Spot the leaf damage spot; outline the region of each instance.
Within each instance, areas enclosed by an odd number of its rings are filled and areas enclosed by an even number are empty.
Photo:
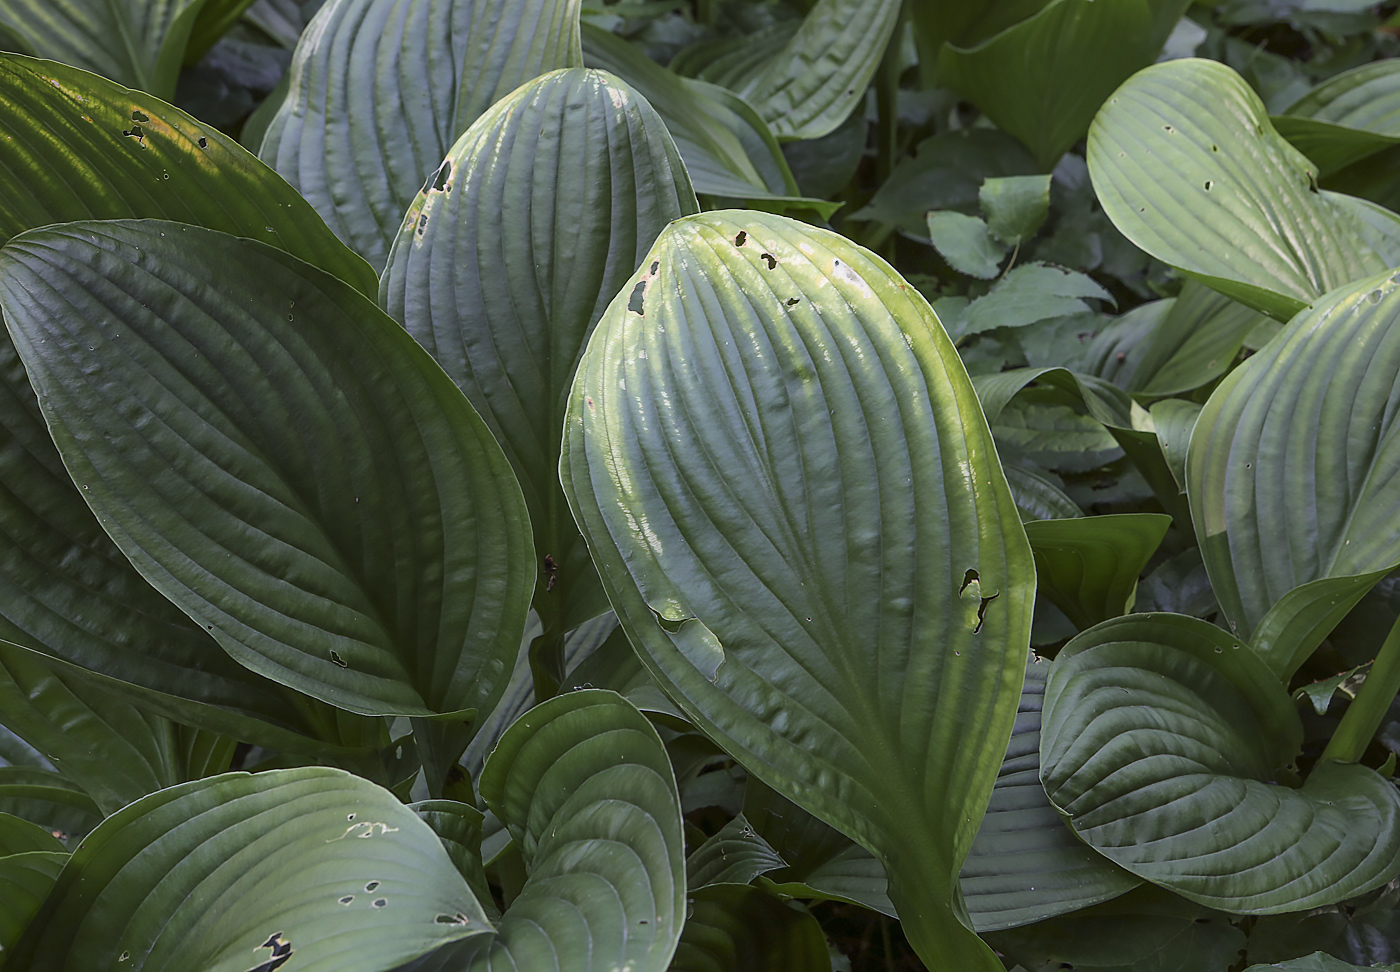
[[[734,240],[734,244],[736,247],[740,247],[744,246],[747,240],[747,232],[742,230],[737,233]]]
[[[398,827],[391,827],[383,822],[364,821],[351,824],[340,836],[326,840],[332,842],[350,837],[363,838],[370,838],[377,834],[382,835],[399,831]],[[371,882],[377,886],[377,882]],[[373,889],[367,887],[367,891]]]
[[[293,955],[293,949],[291,943],[283,938],[284,932],[276,932],[267,939],[258,949],[270,949],[271,953],[268,959],[248,970],[248,972],[273,972],[288,962]]]
[[[374,900],[370,905],[375,909],[381,909],[387,906],[387,899],[383,898],[379,898]]]
[[[449,180],[453,170],[453,166],[450,159],[445,159],[435,173],[431,185],[431,191],[435,191],[442,192],[447,190]]]
[[[656,276],[659,272],[660,265],[659,261],[653,261],[650,266],[649,272],[651,276]]]
[[[329,653],[330,660],[339,667],[344,668],[349,668],[348,663],[333,648]]]
[[[208,146],[208,142],[207,138],[201,136],[197,141],[198,147],[205,150]]]
[[[761,258],[764,262],[768,270],[773,270],[776,268],[778,261],[772,254],[766,252],[761,254]]]
[[[637,282],[629,298],[628,305],[628,310],[640,316],[645,316],[644,305],[644,297],[648,281],[642,280]]]
[[[354,902],[355,895],[346,895],[338,899],[338,903],[343,906],[347,906]]]
[[[371,893],[379,887],[382,882],[375,880],[368,882],[365,886],[365,890],[367,893]]]
[[[552,591],[557,581],[559,568],[558,563],[552,555],[546,554],[544,558],[544,570],[547,578],[546,587],[546,592]]]
[[[131,129],[123,130],[122,135],[127,137],[134,138],[143,148],[145,134],[143,129],[138,125],[133,125]]]
[[[149,116],[138,110],[133,110],[131,114],[131,119],[133,122],[146,123],[150,121]]]
[[[442,914],[437,915],[434,920],[436,924],[463,926],[470,924],[470,918],[461,912],[452,915]]]
[[[796,297],[788,299],[785,303],[787,307],[792,307],[800,303],[800,299]]]
[[[989,596],[981,597],[977,613],[977,621],[976,626],[972,629],[974,634],[979,633],[985,620],[985,616],[988,605],[999,596],[999,592]]]
[[[1206,180],[1204,184],[1204,190],[1208,192],[1213,188],[1213,180]]]

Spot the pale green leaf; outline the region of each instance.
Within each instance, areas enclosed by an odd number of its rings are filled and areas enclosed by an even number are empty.
[[[1153,513],[1125,513],[1097,516],[1034,521],[1024,524],[1037,564],[1040,591],[1081,630],[1131,611],[1140,573],[1161,542],[1171,522],[1171,517]]]
[[[1000,272],[1000,265],[1008,248],[994,240],[986,223],[980,218],[949,210],[928,212],[927,229],[933,246],[952,268],[960,273],[983,279],[991,279]]]
[[[1047,175],[1020,176],[986,179],[979,192],[981,207],[991,233],[999,240],[1008,245],[1018,244],[1031,238],[1038,232],[1049,214],[1051,176]]]

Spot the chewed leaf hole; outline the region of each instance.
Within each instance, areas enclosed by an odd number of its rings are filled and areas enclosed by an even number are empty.
[[[197,141],[198,146],[202,149],[208,148],[208,141],[206,137],[200,137]]]
[[[333,648],[329,653],[330,659],[335,664],[342,668],[349,668],[348,663]]]
[[[747,240],[747,235],[746,231],[740,230],[737,234],[734,240],[734,244],[736,247],[740,247],[744,246]]]
[[[149,116],[138,110],[133,110],[131,114],[131,120],[134,122],[145,123],[149,122]]]
[[[365,886],[365,892],[372,892],[379,887],[381,882],[377,881],[370,881]]]
[[[355,895],[347,895],[338,899],[338,903],[344,906],[350,905],[354,900]]]
[[[267,960],[247,971],[249,972],[273,972],[287,963],[293,955],[293,949],[291,943],[283,939],[283,932],[277,932],[270,936],[259,948],[271,949],[271,955]]]
[[[1213,183],[1210,179],[1204,182],[1204,190],[1208,192],[1213,188]]]
[[[118,962],[125,962],[129,960],[131,954],[129,950],[124,950],[118,957]]]
[[[636,284],[629,298],[628,305],[628,310],[640,316],[644,316],[644,297],[647,284],[647,280],[641,280]]]
[[[383,898],[379,898],[374,900],[370,905],[375,909],[383,909],[387,904],[387,899]]]
[[[444,160],[434,176],[431,189],[435,191],[444,191],[453,169],[451,160]]]
[[[974,583],[979,581],[979,573],[974,569],[969,568],[965,573],[963,582],[959,590],[960,595],[966,591],[968,587]]]
[[[764,252],[766,253],[761,254],[761,258],[764,262],[769,270],[775,269],[778,261],[776,259],[772,254]]]
[[[976,626],[972,629],[974,634],[978,633],[983,625],[987,608],[989,604],[999,596],[999,593],[989,596],[985,596],[981,598],[977,614],[977,621]]]
[[[649,271],[650,275],[654,276],[659,273],[660,265],[659,261],[653,261],[650,266]]]
[[[794,297],[790,298],[785,302],[786,306],[791,307],[796,305],[801,302],[799,298]]]
[[[470,923],[470,918],[460,912],[452,915],[442,914],[437,915],[434,920],[436,924],[465,926]]]

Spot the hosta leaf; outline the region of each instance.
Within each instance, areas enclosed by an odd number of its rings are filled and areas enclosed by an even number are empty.
[[[380,303],[435,357],[482,416],[511,461],[529,505],[539,577],[534,601],[548,637],[556,637],[607,609],[586,550],[557,482],[561,431],[572,377],[595,323],[669,220],[699,211],[683,165],[660,117],[624,83],[602,71],[575,69],[550,74],[526,84],[491,108],[454,147],[430,182],[409,207],[383,276]]]
[[[955,351],[922,298],[879,259],[832,233],[754,212],[717,212],[673,222],[603,317],[586,353],[571,396],[561,476],[615,610],[635,648],[673,700],[755,776],[884,858],[905,929],[925,957],[942,950],[968,968],[993,968],[994,958],[955,918],[956,876],[1003,754],[1022,677],[1034,575],[1028,545],[973,391]]]
[[[0,967],[4,967],[6,958],[45,899],[69,856],[65,850],[45,850],[23,852],[7,856],[0,856]]]
[[[692,890],[715,884],[747,885],[760,874],[786,866],[786,862],[754,829],[744,816],[741,814],[708,839],[687,858],[687,886]]]
[[[432,799],[408,805],[438,836],[451,861],[465,880],[488,917],[493,920],[499,917],[483,867],[481,842],[484,816],[474,805],[450,799]]]
[[[40,825],[70,846],[74,845],[102,819],[102,814],[92,799],[76,784],[55,771],[34,767],[0,766],[0,811]]]
[[[140,571],[246,666],[352,712],[422,715],[493,706],[518,647],[532,582],[528,519],[508,462],[466,400],[411,337],[346,284],[261,244],[193,227],[157,221],[112,221],[30,232],[12,241],[0,255],[0,300],[66,466],[108,531]]]
[[[248,9],[254,4],[255,0],[204,0],[190,31],[183,58],[184,64],[191,65],[198,63],[213,45],[240,20]]]
[[[1060,487],[1044,476],[1024,466],[1006,465],[1005,470],[1022,521],[1041,520],[1080,517],[1084,515],[1082,510]]]
[[[1114,379],[1120,386],[1142,398],[1180,394],[1208,384],[1230,368],[1249,334],[1265,319],[1256,311],[1191,279],[1144,339],[1139,342],[1128,356],[1128,366]]]
[[[644,716],[617,694],[601,690],[582,690],[549,700],[529,712],[508,731],[488,761],[480,783],[483,799],[506,825],[523,858],[529,879],[499,921],[499,935],[467,942],[447,952],[461,958],[447,967],[474,971],[504,968],[600,972],[627,966],[637,972],[663,972],[671,958],[685,919],[684,848],[679,800],[669,760],[659,737]]]
[[[1035,556],[1040,590],[1081,630],[1131,610],[1139,575],[1160,544],[1172,520],[1169,516],[1151,513],[1125,513],[1099,516],[1042,520],[1024,524]]]
[[[293,60],[289,94],[269,126],[258,153],[307,198],[340,238],[377,268],[382,267],[406,209],[453,143],[486,108],[522,83],[548,70],[581,65],[577,0],[333,0],[322,7],[301,38]]]
[[[803,197],[772,130],[749,104],[728,89],[703,81],[680,76],[656,63],[639,48],[612,33],[586,23],[581,26],[586,65],[607,71],[624,79],[662,116],[698,194],[786,203],[809,207],[826,217],[839,208],[839,204]]]
[[[1284,114],[1273,118],[1276,129],[1326,174],[1400,143],[1400,62],[1391,57],[1345,71],[1321,83],[1288,108]]]
[[[799,903],[783,900],[764,890],[740,885],[725,885],[700,888],[688,896],[688,916],[669,972],[830,972],[832,965],[826,937],[816,919]]]
[[[1185,468],[1190,438],[1202,408],[1199,404],[1181,399],[1165,399],[1153,404],[1149,410],[1163,455],[1181,492],[1185,493],[1187,481]]]
[[[817,0],[795,32],[776,38],[746,44],[739,50],[744,62],[741,70],[722,78],[711,71],[705,75],[731,88],[752,105],[781,140],[816,139],[836,130],[863,99],[897,24],[900,8],[899,0]]]
[[[1074,836],[1047,797],[1039,779],[1041,715],[1050,663],[1032,655],[1027,661],[1025,682],[1011,739],[985,815],[961,873],[961,887],[975,927],[980,933],[1014,927],[1080,909],[1117,896],[1138,884],[1138,879],[1111,863]]]
[[[1244,972],[1373,972],[1378,967],[1354,965],[1320,951],[1304,957],[1278,963],[1265,965],[1252,965]]]
[[[0,712],[4,713],[5,727],[42,752],[62,773],[89,793],[104,813],[112,813],[140,797],[173,784],[226,770],[234,741],[191,730],[143,710],[87,680],[46,664],[40,654],[0,641]]]
[[[1196,972],[1230,968],[1237,960],[1246,942],[1244,933],[1230,922],[1227,915],[1211,911],[1159,889],[1147,887],[1075,913],[991,936],[994,946],[1005,955],[1009,966],[1016,962],[1029,969],[1046,970],[1073,969],[1082,972]]]
[[[1106,4],[1093,0],[1056,0],[1028,18],[972,48],[945,47],[938,60],[940,82],[956,90],[982,109],[1000,128],[1023,141],[1046,171],[1085,133],[1096,111],[1113,89],[1136,70],[1153,62],[1177,17],[1164,17],[1163,10],[1182,12],[1188,3],[1179,0],[1119,0]]]
[[[51,832],[29,821],[8,813],[0,813],[0,857],[36,851],[55,852],[64,852],[64,846]]]
[[[8,0],[0,9],[0,30],[10,32],[23,53],[68,64],[104,76],[120,84],[146,91],[164,100],[172,100],[189,33],[206,0]]]
[[[1267,635],[1261,630],[1271,609],[1302,611],[1316,598],[1359,597],[1382,573],[1400,562],[1400,475],[1400,436],[1394,423],[1395,403],[1400,400],[1400,296],[1395,275],[1380,274],[1330,294],[1221,382],[1197,420],[1187,461],[1188,488],[1198,540],[1221,607],[1238,636],[1250,639],[1275,671],[1286,677],[1296,670],[1327,630],[1306,642],[1278,643],[1283,626],[1270,623]]]
[[[0,451],[4,485],[0,514],[5,542],[0,548],[0,636],[132,685],[141,704],[176,719],[282,748],[305,748],[304,736],[337,739],[335,712],[246,670],[139,576],[102,530],[63,467],[8,334],[0,337]],[[163,217],[262,239],[336,274],[368,294],[378,287],[373,271],[331,234],[307,203],[274,172],[221,133],[146,95],[65,65],[0,54],[0,190],[7,202],[0,210],[0,240],[48,223],[91,218]]]
[[[1096,193],[1106,213],[1122,233],[1147,252],[1232,298],[1284,321],[1331,289],[1386,268],[1384,261],[1362,239],[1354,221],[1316,191],[1317,168],[1275,132],[1260,100],[1239,75],[1221,63],[1194,58],[1163,62],[1135,74],[1103,105],[1089,134],[1088,162]]]
[[[1099,852],[1136,875],[1204,905],[1237,913],[1264,914],[1303,910],[1350,898],[1382,885],[1400,873],[1400,795],[1392,783],[1360,764],[1318,763],[1300,790],[1272,782],[1276,771],[1294,758],[1303,737],[1298,715],[1283,686],[1258,657],[1221,629],[1191,617],[1153,614],[1114,619],[1076,637],[1058,655],[1047,686],[1041,744],[1041,777],[1050,800],[1070,817],[1075,831]]]
[[[450,941],[490,931],[490,924],[433,832],[388,791],[338,769],[307,767],[256,774],[231,774],[173,787],[144,798],[105,820],[75,853],[8,961],[33,972],[104,969],[234,972],[277,967],[275,959],[291,955],[298,969],[379,972]]]

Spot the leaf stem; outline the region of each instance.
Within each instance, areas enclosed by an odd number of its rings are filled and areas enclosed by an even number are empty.
[[[1345,714],[1323,753],[1321,759],[1345,763],[1357,763],[1377,731],[1400,687],[1400,618],[1398,618],[1380,648],[1371,670]]]

